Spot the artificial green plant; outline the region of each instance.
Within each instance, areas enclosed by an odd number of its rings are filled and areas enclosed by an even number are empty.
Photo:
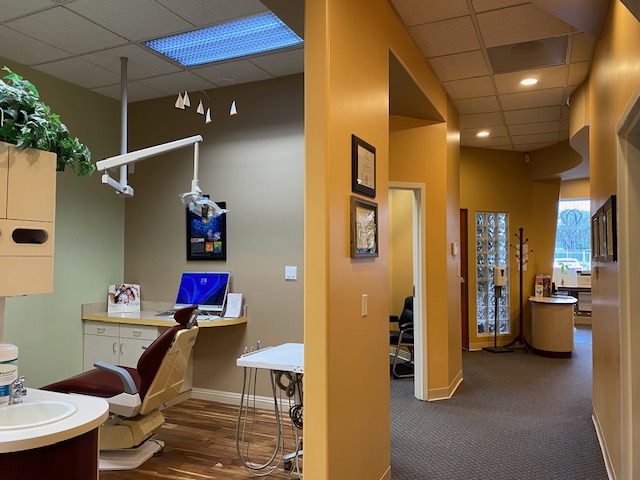
[[[60,120],[59,116],[51,111],[50,107],[43,103],[35,86],[31,83],[5,66],[3,70],[9,73],[0,82],[0,139],[21,148],[32,148],[55,153],[57,157],[56,171],[64,171],[67,166],[74,170],[77,177],[83,178],[92,174],[95,168],[91,161],[91,155],[89,149],[76,138],[70,137],[68,129]]]

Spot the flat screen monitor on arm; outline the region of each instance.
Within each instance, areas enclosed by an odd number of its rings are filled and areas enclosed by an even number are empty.
[[[196,304],[199,305],[199,310],[205,313],[221,315],[224,308],[229,288],[230,272],[183,272],[175,304],[175,309],[177,309]]]

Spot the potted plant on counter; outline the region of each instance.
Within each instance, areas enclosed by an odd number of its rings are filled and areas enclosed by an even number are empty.
[[[61,121],[59,116],[51,111],[50,107],[40,100],[40,96],[34,85],[5,66],[3,70],[8,72],[0,82],[0,140],[15,145],[20,148],[32,148],[55,153],[57,157],[56,170],[63,171],[68,167],[74,170],[77,177],[83,178],[92,174],[95,168],[91,161],[91,155],[89,149],[76,138],[71,137],[67,127]]]

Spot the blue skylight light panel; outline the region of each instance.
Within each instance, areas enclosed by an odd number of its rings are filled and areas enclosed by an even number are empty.
[[[185,66],[192,66],[221,61],[303,44],[303,40],[292,31],[276,16],[272,13],[264,14],[177,35],[151,40],[143,43],[151,48]]]

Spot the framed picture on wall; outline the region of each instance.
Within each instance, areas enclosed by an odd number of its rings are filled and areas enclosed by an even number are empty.
[[[602,254],[600,248],[600,230],[599,226],[600,220],[598,212],[596,212],[591,218],[591,237],[592,259],[593,261],[597,261],[601,259]]]
[[[377,204],[360,198],[355,196],[351,196],[351,234],[350,249],[351,257],[378,257],[378,251]]]
[[[617,261],[617,234],[616,211],[616,195],[611,195],[603,207],[603,216],[605,225],[604,229],[605,233],[605,244],[604,261]]]
[[[373,198],[376,196],[376,148],[354,135],[352,135],[352,191]]]
[[[226,260],[227,250],[226,225],[226,215],[224,214],[206,221],[198,215],[192,212],[187,207],[186,212],[186,240],[187,260]],[[214,202],[221,208],[226,209],[226,202]]]

